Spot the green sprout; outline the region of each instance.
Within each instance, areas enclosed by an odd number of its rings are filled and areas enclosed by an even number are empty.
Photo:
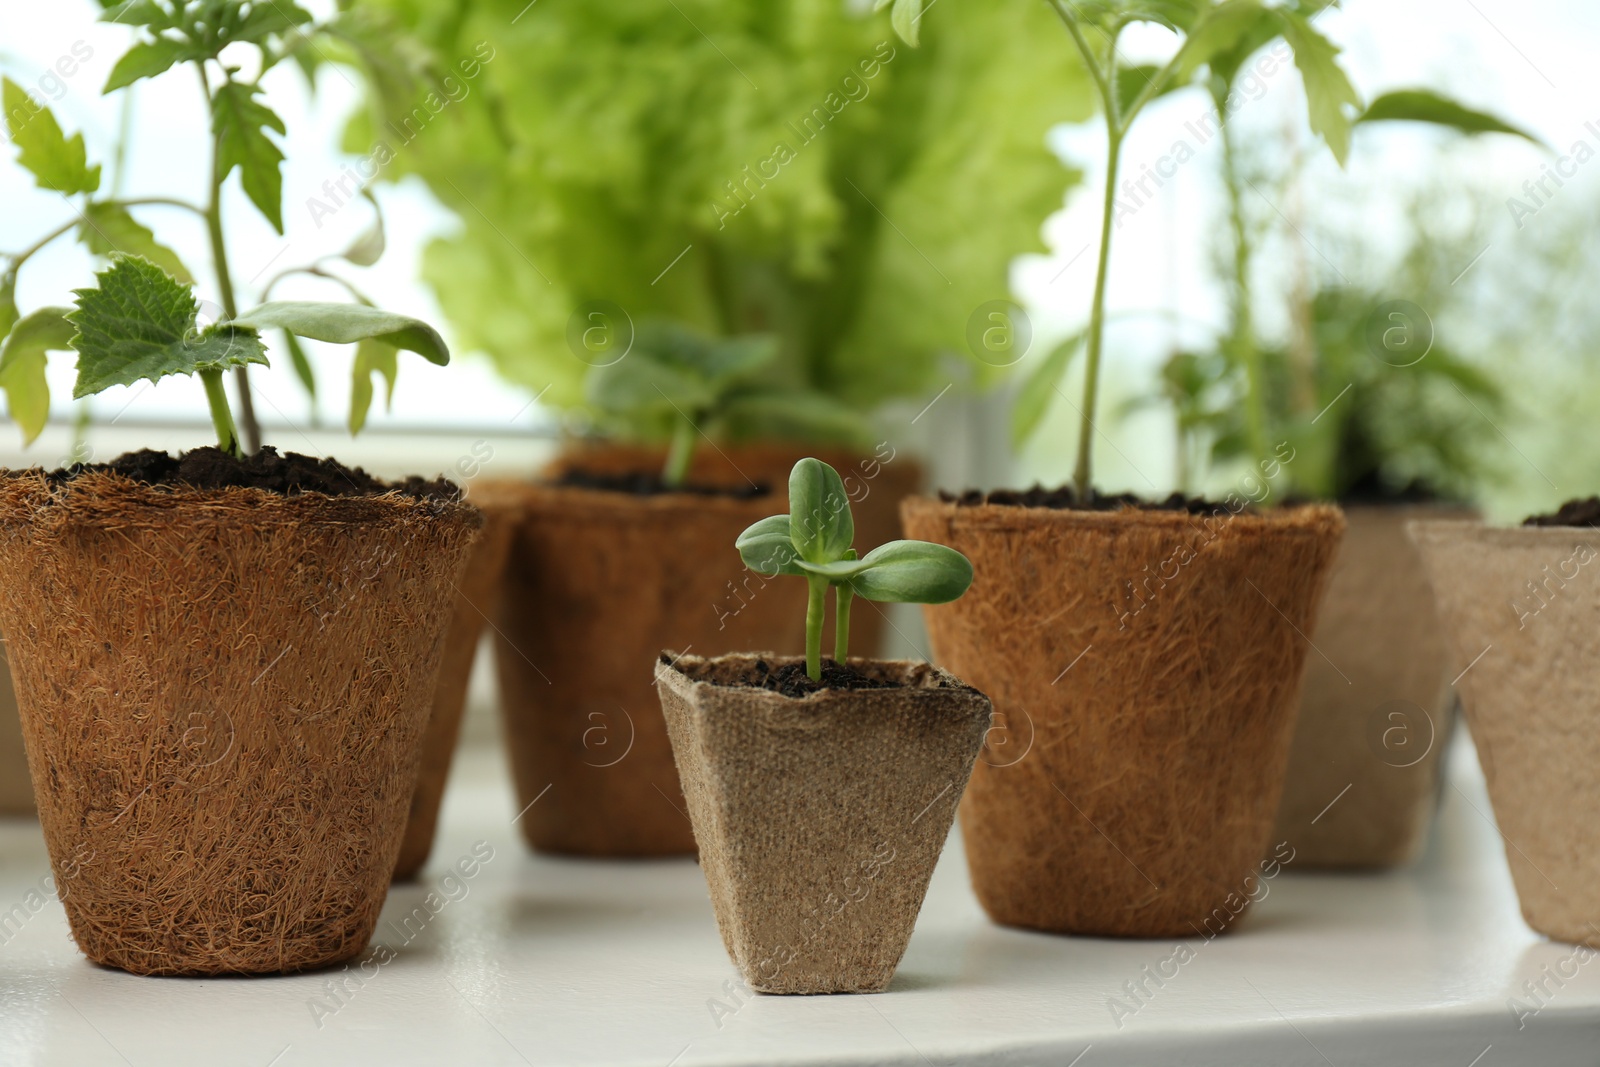
[[[768,577],[786,575],[806,578],[810,588],[806,630],[806,665],[809,678],[822,681],[821,637],[828,587],[836,591],[835,661],[842,664],[848,659],[849,618],[852,602],[856,595],[875,602],[938,604],[956,600],[965,593],[974,578],[971,563],[963,554],[945,546],[913,540],[890,541],[859,558],[852,546],[854,526],[848,498],[839,475],[831,466],[811,457],[796,463],[789,481],[790,514],[765,517],[745,530],[735,542],[746,566]]]

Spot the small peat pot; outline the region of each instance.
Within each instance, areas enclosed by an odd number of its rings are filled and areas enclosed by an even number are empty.
[[[1505,529],[1468,522],[1422,522],[1408,528],[1423,556],[1451,644],[1466,721],[1477,750],[1525,920],[1534,930],[1559,940],[1600,947],[1600,787],[1594,772],[1600,764],[1600,535],[1600,499],[1541,521],[1552,525]]]
[[[519,518],[518,494],[501,485],[473,486],[469,499],[484,515],[484,526],[454,593],[454,607],[443,651],[429,719],[422,741],[418,779],[412,797],[406,829],[393,877],[395,881],[412,881],[429,858],[435,838],[438,816],[459,736],[473,666],[485,626],[496,614],[500,587],[512,533]]]
[[[331,463],[262,451],[242,462],[205,448],[176,459],[146,451],[100,467],[47,475],[37,470],[0,474],[0,610],[54,879],[76,941],[90,960],[139,974],[202,975],[290,972],[334,964],[359,954],[371,937],[398,854],[456,585],[482,519],[447,483],[409,482],[403,492]],[[241,486],[266,467],[286,476]]]
[[[964,599],[925,611],[934,652],[941,665],[992,696],[997,720],[964,801],[961,821],[974,889],[985,911],[997,923],[1058,933],[1167,938],[1229,928],[1254,891],[1283,787],[1308,634],[1344,525],[1337,508],[1318,506],[1258,513],[1221,507],[1200,512],[1137,507],[1098,511],[1051,506],[1052,494],[970,494],[961,501],[914,498],[902,505],[908,534],[956,548],[972,560],[977,579]]]
[[[1348,525],[1311,638],[1315,650],[1307,658],[1298,719],[1274,841],[1287,841],[1295,852],[1296,869],[1376,869],[1408,864],[1422,852],[1437,804],[1444,758],[1455,717],[1455,693],[1449,682],[1460,669],[1446,654],[1447,643],[1420,555],[1405,533],[1406,523],[1426,519],[1469,519],[1470,510],[1428,505],[1375,505],[1344,508]]]
[[[986,696],[928,664],[850,659],[848,672],[830,661],[821,684],[809,683],[803,658],[768,655],[731,655],[714,658],[666,654],[657,665],[656,681],[718,925],[728,953],[751,988],[768,994],[869,993],[886,989],[905,951],[929,881],[992,718]]]

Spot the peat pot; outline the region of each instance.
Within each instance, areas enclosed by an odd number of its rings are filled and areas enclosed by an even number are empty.
[[[517,792],[518,826],[532,848],[551,853],[616,857],[651,857],[693,854],[695,843],[649,665],[664,646],[710,655],[745,648],[803,650],[807,591],[803,582],[766,579],[745,569],[733,545],[740,532],[760,518],[787,511],[787,474],[798,453],[772,449],[700,449],[689,485],[740,489],[741,495],[680,492],[645,495],[555,484],[570,470],[607,475],[659,471],[661,454],[640,448],[573,447],[550,467],[545,484],[525,484],[504,578],[495,653],[506,736]],[[904,457],[897,460],[840,460],[863,538],[898,538],[897,502],[916,466]],[[853,635],[864,649],[880,638],[878,611],[857,610]]]
[[[1418,551],[1405,534],[1405,523],[1422,518],[1468,518],[1471,512],[1443,507],[1391,505],[1346,507],[1348,528],[1328,582],[1307,662],[1294,742],[1274,840],[1287,840],[1296,853],[1295,867],[1367,869],[1404,865],[1420,855],[1437,805],[1445,752],[1455,717],[1455,694],[1449,682],[1460,669],[1446,654],[1446,642]]]
[[[390,493],[380,496],[282,495],[261,489],[147,485],[95,470],[56,484],[31,471],[0,475],[0,631],[6,636],[27,749],[56,887],[78,946],[91,960],[140,974],[202,975],[286,972],[336,964],[361,952],[373,932],[400,846],[454,590],[482,519],[469,505]]]
[[[933,648],[941,665],[992,696],[997,720],[963,803],[961,823],[976,895],[997,923],[1060,933],[1165,938],[1228,930],[1256,892],[1283,785],[1309,632],[1344,525],[1338,509],[1327,507],[1204,515],[1130,508],[1098,512],[913,498],[903,505],[908,537],[950,545],[972,559],[976,579],[966,596],[951,604],[925,609]]]
[[[473,487],[469,500],[484,514],[483,532],[469,555],[467,565],[454,591],[454,606],[441,659],[430,715],[422,741],[418,779],[412,795],[405,833],[394,873],[395,881],[414,880],[431,853],[443,797],[460,732],[474,661],[485,626],[496,614],[500,583],[513,529],[520,515],[514,500],[520,495],[492,482]]]
[[[744,683],[760,676],[759,662],[774,670],[802,660],[769,654],[704,657],[666,654],[657,665],[657,683],[716,917],[728,953],[751,988],[766,993],[878,992],[887,987],[907,945],[931,875],[992,718],[988,698],[939,669],[920,663],[856,659],[849,665],[872,678],[899,684],[887,689],[824,689],[799,698]]]
[[[1600,591],[1600,532],[1588,527],[1494,528],[1471,522],[1423,522],[1409,527],[1425,561],[1451,646],[1467,726],[1475,744],[1525,920],[1534,929],[1555,939],[1600,946],[1600,779]]]

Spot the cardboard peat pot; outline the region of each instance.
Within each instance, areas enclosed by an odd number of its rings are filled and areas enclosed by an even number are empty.
[[[1422,518],[1469,518],[1470,511],[1430,506],[1358,506],[1345,509],[1348,528],[1332,571],[1311,641],[1289,769],[1273,840],[1287,840],[1296,853],[1296,868],[1383,868],[1409,863],[1421,852],[1436,808],[1444,758],[1455,715],[1455,694],[1449,682],[1461,667],[1446,656],[1446,641],[1419,553],[1405,534],[1405,523]]]
[[[484,627],[496,614],[500,584],[512,533],[519,516],[515,495],[492,483],[474,489],[469,500],[484,513],[484,531],[469,554],[466,567],[454,591],[454,605],[444,645],[429,719],[421,744],[420,766],[394,876],[395,881],[413,880],[429,857],[434,841],[440,808],[459,736],[473,666]]]
[[[962,806],[962,826],[975,892],[991,919],[1002,924],[1062,933],[1166,938],[1227,929],[1253,893],[1281,794],[1309,631],[1344,524],[1337,508],[1323,507],[1208,517],[1160,511],[1089,512],[991,505],[964,506],[917,497],[903,505],[908,537],[951,545],[973,560],[976,580],[962,600],[925,610],[933,648],[942,665],[992,696],[997,721]]]
[[[1590,528],[1493,528],[1470,522],[1415,523],[1410,530],[1423,556],[1451,644],[1453,663],[1465,671],[1457,685],[1469,730],[1475,743],[1525,920],[1535,930],[1560,940],[1600,947],[1600,782],[1595,776],[1600,758],[1600,594],[1600,532]]]
[[[402,497],[285,496],[257,489],[146,486],[109,473],[85,473],[57,486],[36,471],[0,476],[0,630],[6,635],[28,754],[56,886],[78,945],[91,960],[140,974],[205,975],[294,971],[338,963],[361,952],[374,930],[398,850],[459,570],[482,522],[473,507]]]
[[[30,816],[36,811],[31,780],[28,771],[18,712],[8,663],[0,662],[0,816]]]
[[[695,844],[649,665],[664,646],[712,654],[747,648],[804,649],[805,583],[766,579],[745,569],[732,545],[752,522],[787,510],[787,468],[765,449],[700,449],[691,484],[746,487],[746,477],[774,488],[756,497],[678,493],[651,496],[534,484],[520,486],[522,517],[514,534],[505,572],[495,654],[507,742],[518,794],[519,826],[531,847],[546,852],[607,857],[651,857],[694,854]],[[660,455],[642,449],[585,447],[566,453],[547,473],[552,480],[574,467],[593,473],[659,470]],[[895,523],[889,464],[863,468],[857,460],[856,482],[846,482],[859,504],[877,501]],[[857,610],[856,637],[867,648],[877,611]],[[863,515],[858,536],[896,538],[898,531],[873,532]]]
[[[887,987],[905,950],[930,879],[992,718],[986,696],[928,664],[852,659],[856,670],[901,686],[881,689],[823,690],[799,699],[737,683],[752,676],[759,658],[775,669],[799,658],[752,654],[717,657],[662,656],[656,679],[720,931],[728,953],[751,988],[768,993],[879,992]]]

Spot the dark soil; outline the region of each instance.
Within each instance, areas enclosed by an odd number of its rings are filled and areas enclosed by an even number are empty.
[[[1187,498],[1177,492],[1161,501],[1148,501],[1133,494],[1091,495],[1087,501],[1080,501],[1070,486],[1051,489],[1036,485],[1026,491],[998,490],[985,493],[978,490],[968,490],[958,495],[940,491],[941,500],[963,506],[994,505],[1081,511],[1118,511],[1126,509],[1153,511],[1185,512],[1192,515],[1211,516],[1236,513],[1225,504],[1197,498]]]
[[[86,472],[111,472],[151,486],[184,485],[202,489],[257,488],[290,496],[313,492],[331,496],[378,496],[393,492],[423,500],[448,502],[460,499],[460,488],[446,479],[425,480],[415,475],[395,484],[377,479],[358,468],[349,468],[331,459],[322,459],[291,452],[279,454],[276,449],[267,445],[243,460],[214,447],[204,447],[180,454],[175,458],[166,453],[147,449],[124,454],[105,464],[77,464],[48,474],[50,482],[61,485]]]
[[[670,486],[665,483],[658,472],[604,473],[573,469],[562,474],[555,484],[564,487],[624,493],[640,496],[652,496],[668,494],[686,494],[711,497],[724,497],[741,500],[763,497],[771,494],[771,487],[766,485],[716,486],[689,484]]]
[[[1557,512],[1529,517],[1522,524],[1527,527],[1600,527],[1600,496],[1583,499],[1575,499],[1563,504]]]
[[[804,662],[795,662],[772,670],[765,660],[757,659],[752,674],[738,684],[748,687],[769,689],[790,698],[802,698],[812,693],[828,689],[858,690],[869,689],[902,688],[900,683],[873,678],[847,665],[842,665],[831,659],[824,659],[822,665],[822,682],[813,682],[807,674]]]

